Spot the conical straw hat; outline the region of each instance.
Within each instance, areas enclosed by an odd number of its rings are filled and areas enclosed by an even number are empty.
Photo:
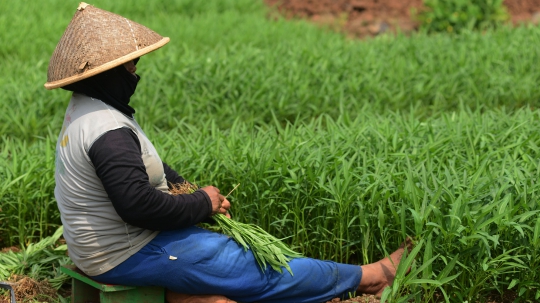
[[[47,82],[44,86],[48,89],[58,88],[92,76],[113,68],[157,49],[169,42],[170,38],[161,36],[150,29],[116,14],[96,8],[81,1],[74,16],[56,47],[49,64]]]

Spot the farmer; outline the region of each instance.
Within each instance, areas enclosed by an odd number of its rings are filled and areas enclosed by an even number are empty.
[[[60,212],[70,257],[78,268],[96,280],[105,283],[131,285],[157,285],[167,288],[167,302],[322,302],[354,292],[380,295],[384,288],[392,284],[403,252],[411,246],[408,242],[388,257],[378,262],[362,266],[343,264],[306,258],[293,259],[289,264],[294,276],[285,271],[281,274],[270,267],[261,271],[250,250],[246,251],[229,237],[194,226],[216,214],[227,214],[231,205],[215,186],[207,186],[190,194],[168,195],[169,185],[185,182],[183,178],[160,158],[154,147],[134,118],[135,110],[128,104],[141,77],[135,73],[140,57],[165,45],[169,40],[141,25],[115,14],[81,3],[52,55],[48,70],[47,89],[61,88],[73,92],[56,147],[55,195]]]

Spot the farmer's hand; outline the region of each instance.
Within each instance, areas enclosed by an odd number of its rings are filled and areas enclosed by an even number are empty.
[[[223,213],[226,217],[230,219],[231,217],[230,213],[227,211],[230,209],[231,205],[229,201],[225,198],[224,197],[224,201],[222,203],[222,209],[226,210],[225,211],[225,213]]]
[[[208,186],[201,188],[201,189],[207,193],[211,200],[212,206],[212,215],[214,215],[220,213],[225,215],[229,217],[230,219],[230,215],[228,214],[228,210],[231,206],[229,201],[222,195],[220,193],[219,189],[213,186]]]

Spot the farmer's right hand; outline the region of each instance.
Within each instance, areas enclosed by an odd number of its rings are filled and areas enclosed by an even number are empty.
[[[200,189],[204,191],[205,191],[210,198],[211,199],[212,207],[212,215],[219,213],[226,215],[230,207],[230,203],[224,196],[220,194],[220,190],[217,188],[213,186],[207,186]]]

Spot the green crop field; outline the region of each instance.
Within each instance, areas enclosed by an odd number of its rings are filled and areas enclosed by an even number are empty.
[[[128,17],[172,39],[165,47],[143,57],[137,66],[142,79],[131,102],[138,120],[160,152],[161,158],[188,179],[201,185],[212,184],[227,192],[240,183],[230,198],[234,217],[239,221],[257,224],[307,256],[357,264],[376,261],[392,250],[409,234],[418,241],[406,264],[413,266],[409,276],[401,269],[393,287],[383,296],[392,302],[431,302],[436,298],[448,302],[483,302],[488,295],[512,292],[521,303],[540,301],[540,101],[540,27],[532,26],[463,33],[458,35],[436,34],[392,35],[357,41],[303,22],[268,18],[270,14],[260,0],[227,0],[115,1],[97,0],[90,4]],[[0,1],[0,247],[23,247],[51,236],[61,224],[54,196],[54,149],[70,93],[61,89],[48,91],[44,88],[49,58],[78,5],[76,1],[45,0],[38,2]],[[0,261],[0,281],[9,274]]]

